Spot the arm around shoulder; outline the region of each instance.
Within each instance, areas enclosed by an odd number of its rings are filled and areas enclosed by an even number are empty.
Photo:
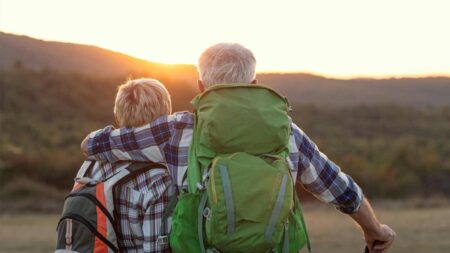
[[[100,130],[91,133],[82,144],[82,149],[86,150],[89,159],[105,161],[113,163],[119,161],[142,161],[165,162],[164,151],[167,143],[171,141],[176,134],[181,134],[183,130],[192,128],[193,124],[193,115],[188,112],[179,112],[171,115],[162,116],[150,123],[139,127],[114,129],[110,126]]]

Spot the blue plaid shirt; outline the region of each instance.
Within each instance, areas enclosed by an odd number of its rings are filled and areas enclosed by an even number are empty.
[[[113,163],[119,161],[145,161],[162,162],[167,164],[173,179],[178,185],[182,185],[182,179],[188,164],[188,152],[192,139],[194,124],[193,114],[188,112],[180,112],[170,115],[162,116],[151,123],[137,128],[128,128],[114,129],[110,126],[91,133],[88,140],[87,150],[89,158]],[[292,123],[292,128],[289,145],[289,156],[290,166],[296,181],[302,184],[305,189],[324,202],[334,204],[336,208],[344,213],[353,213],[358,210],[362,202],[363,194],[359,186],[347,174],[343,173],[337,165],[327,158],[298,126]]]

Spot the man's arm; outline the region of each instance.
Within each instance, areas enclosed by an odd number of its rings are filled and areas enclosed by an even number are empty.
[[[93,132],[86,137],[81,146],[83,153],[87,154],[89,159],[105,161],[113,163],[119,161],[146,161],[161,162],[165,161],[164,152],[167,143],[173,138],[177,138],[176,133],[181,132],[186,128],[193,124],[192,114],[185,112],[181,112],[173,115],[163,116],[157,119],[151,123],[137,128],[127,128],[115,129],[108,127]]]
[[[299,127],[292,123],[292,128],[293,136],[295,143],[297,150],[290,150],[291,153],[299,152],[297,166],[298,170],[297,181],[303,185],[305,189],[322,201],[328,203],[335,205],[337,209],[344,213],[348,214],[357,212],[363,200],[363,194],[359,186],[353,180],[350,176],[342,172],[338,166],[332,161],[328,159]]]
[[[292,127],[293,135],[299,154],[297,181],[299,179],[305,188],[319,199],[327,203],[330,203],[336,206],[338,210],[349,215],[360,225],[364,233],[370,252],[386,252],[392,243],[396,233],[386,225],[380,223],[376,217],[368,200],[363,195],[362,191],[359,186],[355,183],[351,177],[341,171],[339,167],[325,156],[300,128],[293,124]]]
[[[147,161],[160,162],[164,161],[162,150],[167,141],[167,138],[156,139],[152,129],[152,125],[146,125],[139,128],[128,128],[114,129],[110,126],[90,133],[82,143],[82,152],[88,155],[88,159],[94,160],[105,161],[112,163],[120,161]]]
[[[88,155],[87,151],[88,147],[88,143],[89,137],[90,134],[85,137],[85,138],[82,142],[80,147],[82,151],[83,155],[87,157]]]

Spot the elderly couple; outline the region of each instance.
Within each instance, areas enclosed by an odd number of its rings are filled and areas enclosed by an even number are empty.
[[[195,137],[195,114],[188,112],[171,112],[171,98],[163,84],[153,79],[139,79],[130,81],[119,87],[115,102],[114,113],[120,129],[109,127],[93,132],[83,141],[82,148],[89,159],[96,160],[100,165],[91,170],[89,177],[102,180],[115,174],[117,170],[133,162],[141,162],[150,161],[164,164],[167,169],[162,168],[149,170],[139,175],[122,187],[118,199],[117,215],[121,235],[117,240],[122,252],[171,252],[168,243],[158,243],[163,226],[171,220],[163,218],[170,203],[171,195],[175,194],[172,186],[183,187],[185,175],[188,167],[190,148]],[[328,159],[296,124],[290,123],[287,159],[295,183],[299,184],[323,202],[334,205],[340,211],[348,215],[360,225],[370,252],[386,252],[394,240],[395,233],[392,229],[378,221],[368,201],[364,196],[359,186],[334,163]],[[199,58],[198,69],[201,78],[198,82],[199,89],[203,93],[218,85],[240,85],[244,84],[258,86],[255,77],[255,58],[250,50],[238,44],[222,43],[209,47]],[[240,127],[242,119],[236,118],[236,126]],[[262,126],[252,125],[255,130]],[[239,93],[241,89],[230,90]],[[272,191],[268,185],[268,194]]]

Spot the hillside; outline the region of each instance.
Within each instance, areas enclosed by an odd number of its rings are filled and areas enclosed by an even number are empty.
[[[6,52],[4,45],[5,34],[0,34],[0,60],[2,64],[0,70],[0,201],[0,211],[23,210],[34,211],[59,210],[62,198],[72,183],[71,179],[83,159],[78,146],[84,136],[91,131],[115,123],[112,111],[116,87],[125,81],[129,75],[142,76],[128,71],[124,66],[146,66],[150,72],[158,68],[168,68],[158,73],[158,77],[167,87],[172,96],[174,111],[191,110],[189,102],[197,92],[195,85],[196,75],[193,66],[168,66],[146,62],[99,48],[42,41],[11,35],[5,36],[22,42],[8,43],[10,51]],[[450,105],[449,78],[396,79],[376,80],[363,79],[339,80],[304,74],[258,74],[259,83],[267,83],[290,98],[294,109],[291,115],[293,119],[317,144],[326,154],[362,185],[369,197],[401,197],[415,195],[450,194],[450,141]],[[85,52],[87,56],[118,70],[112,74],[100,64],[83,65],[76,55]],[[60,48],[60,54],[53,54],[53,65],[42,60],[50,55],[53,47]],[[99,75],[82,71],[90,66],[97,68]],[[172,68],[179,68],[189,71],[187,75]],[[114,57],[121,59],[112,64]]]
[[[142,60],[120,53],[93,46],[75,44],[40,40],[25,36],[21,36],[0,32],[0,69],[8,69],[19,63],[24,67],[39,70],[52,69],[64,72],[70,72],[99,77],[112,77],[133,75],[134,76],[150,76],[158,78],[170,76],[174,79],[185,78],[195,78],[196,74],[195,66],[189,65],[163,64]],[[178,75],[171,75],[175,72]]]
[[[50,69],[63,72],[76,73],[97,77],[117,77],[122,78],[130,76],[135,77],[148,76],[164,80],[169,86],[182,81],[187,86],[173,94],[175,97],[177,93],[186,93],[193,94],[197,91],[196,86],[197,73],[195,67],[191,65],[168,65],[151,62],[135,58],[119,53],[97,47],[67,43],[43,41],[24,36],[19,36],[0,32],[0,70],[8,70],[19,64],[23,67],[41,71]],[[430,106],[443,106],[450,105],[450,78],[446,77],[383,79],[355,79],[345,80],[328,78],[306,74],[268,74],[260,73],[257,77],[260,83],[268,84],[288,97],[293,104],[311,104],[328,107],[341,106],[345,107],[354,106],[388,104],[419,107]]]
[[[353,79],[347,80],[333,79],[317,76],[305,74],[259,74],[258,81],[269,84],[281,93],[288,97],[291,102],[295,104],[314,104],[318,106],[332,107],[337,106],[349,107],[353,106],[370,105],[390,104],[395,105],[420,107],[433,106],[446,106],[450,105],[450,78],[445,77],[382,79]]]

